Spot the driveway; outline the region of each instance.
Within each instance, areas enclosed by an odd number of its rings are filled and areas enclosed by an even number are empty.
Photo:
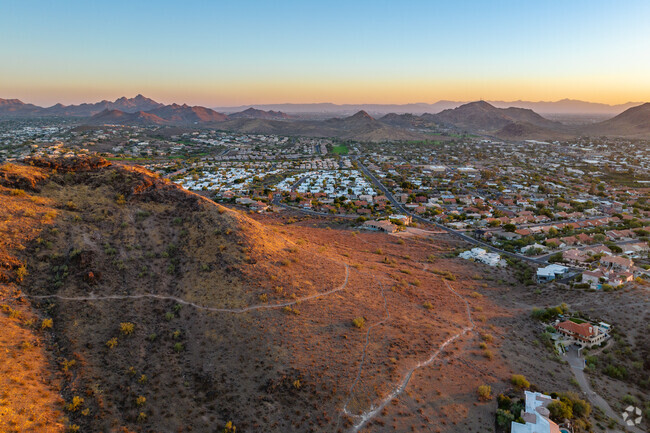
[[[589,381],[584,372],[584,359],[578,355],[578,351],[576,345],[572,345],[567,349],[566,358],[577,381],[582,391],[593,406],[600,408],[606,416],[615,420],[622,425],[625,425],[619,413],[615,412],[609,405],[605,399],[591,389]],[[628,432],[643,433],[641,428],[626,426]],[[615,433],[622,432],[619,430],[612,430],[608,429],[607,432]]]

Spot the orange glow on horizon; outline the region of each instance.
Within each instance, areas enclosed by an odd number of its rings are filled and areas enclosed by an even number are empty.
[[[462,101],[487,100],[510,101],[522,100],[531,101],[556,101],[562,99],[572,99],[609,104],[650,101],[650,81],[645,88],[640,88],[633,82],[605,77],[534,79],[487,78],[483,80],[447,79],[429,79],[420,77],[408,80],[383,79],[369,80],[316,79],[301,80],[297,77],[293,80],[267,80],[263,81],[233,80],[226,83],[215,80],[200,80],[175,83],[158,82],[154,79],[147,82],[130,82],[110,81],[99,83],[69,78],[52,83],[43,82],[35,83],[29,79],[7,86],[0,83],[0,98],[19,98],[24,102],[47,106],[60,102],[66,104],[76,104],[84,102],[96,102],[104,99],[113,100],[122,96],[132,97],[139,93],[163,103],[184,103],[212,107],[217,106],[294,103],[377,104],[433,103],[441,100]]]

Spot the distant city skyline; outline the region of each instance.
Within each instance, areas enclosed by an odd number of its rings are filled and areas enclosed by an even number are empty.
[[[237,2],[197,1],[188,2],[158,1],[96,3],[77,1],[58,2],[39,0],[28,2],[0,0],[0,98],[16,98],[39,105],[68,104],[131,97],[139,93],[164,103],[187,103],[213,107],[289,103],[384,104],[431,103],[441,100],[555,101],[566,98],[611,104],[650,100],[650,27],[650,3],[641,0],[617,2],[603,0],[562,2],[553,0],[542,2],[460,0],[456,2],[408,1],[296,1],[270,2],[246,0]]]

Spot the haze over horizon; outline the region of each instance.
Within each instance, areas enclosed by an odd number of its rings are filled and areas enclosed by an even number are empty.
[[[466,0],[451,5],[420,1],[396,4],[389,2],[284,2],[276,5],[254,0],[218,5],[211,2],[195,2],[190,6],[167,1],[130,3],[123,1],[102,5],[74,1],[63,4],[41,0],[31,3],[3,1],[0,19],[1,57],[10,60],[0,65],[0,97],[17,99],[44,106],[110,100],[139,93],[164,103],[186,103],[212,107],[291,103],[381,104],[432,103],[441,100],[555,101],[566,98],[611,104],[650,100],[650,56],[650,31],[645,23],[650,4],[631,0],[624,9],[615,1],[578,1],[567,4],[557,1],[534,4],[513,1],[483,2]]]

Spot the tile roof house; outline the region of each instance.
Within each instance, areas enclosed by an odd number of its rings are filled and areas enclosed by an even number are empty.
[[[591,347],[599,344],[603,342],[607,336],[598,327],[587,322],[581,323],[576,323],[567,319],[567,321],[561,322],[555,325],[557,331],[582,346]]]
[[[364,227],[369,229],[382,231],[390,233],[393,233],[397,231],[397,226],[389,221],[383,220],[378,221],[372,220],[370,221],[366,221],[363,225]]]
[[[562,255],[563,259],[571,263],[579,264],[586,263],[590,258],[588,254],[580,250],[576,249],[571,249],[563,252]]]
[[[601,264],[606,266],[610,264],[612,268],[617,269],[624,270],[626,271],[632,268],[634,264],[633,260],[628,258],[617,256],[603,256],[600,260]]]

